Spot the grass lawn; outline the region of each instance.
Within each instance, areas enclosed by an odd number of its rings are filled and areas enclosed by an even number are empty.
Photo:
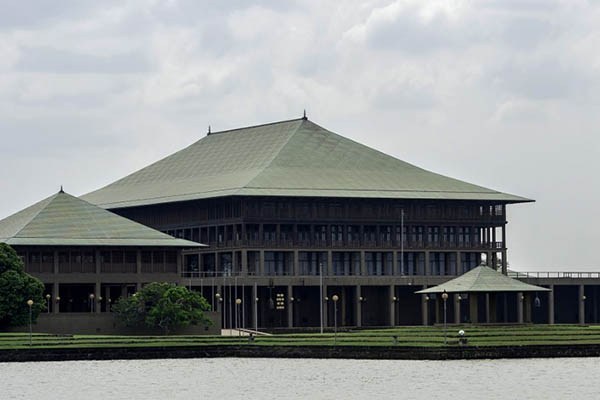
[[[255,337],[252,345],[265,346],[316,346],[323,345],[354,346],[391,346],[440,347],[444,346],[444,331],[443,327],[402,327],[373,330],[360,330],[338,333],[336,338],[333,333],[317,334],[312,333],[302,334],[282,334]],[[545,344],[567,345],[576,344],[600,344],[600,326],[558,325],[494,326],[472,326],[453,326],[448,328],[448,346],[457,346],[457,333],[460,328],[465,330],[469,346],[515,346]],[[32,348],[70,348],[115,347],[190,346],[233,345],[249,345],[248,337],[196,336],[119,336],[75,335],[71,336],[43,334],[32,334]],[[29,333],[0,333],[0,350],[29,348]]]

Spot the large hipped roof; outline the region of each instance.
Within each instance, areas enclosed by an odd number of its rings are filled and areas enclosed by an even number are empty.
[[[27,208],[0,221],[0,241],[12,245],[85,246],[136,246],[177,247],[185,248],[203,246],[197,243],[175,238],[120,216],[61,191]]]
[[[487,266],[482,265],[456,278],[439,285],[415,292],[419,294],[441,293],[445,292],[450,293],[473,293],[484,292],[488,293],[495,292],[521,292],[550,291],[550,289],[528,284],[509,277]]]
[[[525,202],[532,200],[475,185],[427,171],[328,131],[303,117],[299,119],[209,134],[188,147],[107,186],[84,196],[85,200],[106,208],[117,208],[237,195],[242,196],[290,196],[368,198],[474,200],[512,203]]]

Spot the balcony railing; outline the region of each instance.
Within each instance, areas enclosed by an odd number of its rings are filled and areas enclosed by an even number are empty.
[[[346,240],[316,239],[271,239],[267,240],[249,239],[243,239],[239,240],[232,240],[219,242],[213,241],[206,243],[212,248],[238,248],[242,247],[257,248],[287,249],[290,248],[309,248],[346,249],[350,248],[375,249],[400,248],[402,246],[399,240],[385,240],[381,239],[375,240]],[[437,249],[468,250],[472,249],[481,250],[501,250],[505,247],[503,242],[492,242],[488,243],[472,242],[442,241],[431,242],[421,241],[404,241],[404,250],[409,251],[423,249]]]
[[[534,279],[541,278],[581,279],[596,279],[600,278],[600,272],[596,271],[575,272],[567,271],[537,271],[529,272],[513,271],[509,271],[508,275],[513,278],[521,279],[536,278]]]

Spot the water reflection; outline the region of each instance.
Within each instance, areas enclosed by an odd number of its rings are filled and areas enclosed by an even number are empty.
[[[452,361],[299,360],[295,359],[211,359],[108,361],[17,363],[0,363],[0,399],[83,399],[87,400],[144,399],[291,399],[454,399],[546,399],[597,398],[600,388],[595,376],[599,363],[599,358]]]

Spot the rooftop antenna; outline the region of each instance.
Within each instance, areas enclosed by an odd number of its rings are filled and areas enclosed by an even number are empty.
[[[63,186],[62,184],[60,187],[60,189],[59,193],[64,193]]]
[[[303,116],[302,118],[303,120],[307,120],[306,110],[305,108],[303,112]]]

